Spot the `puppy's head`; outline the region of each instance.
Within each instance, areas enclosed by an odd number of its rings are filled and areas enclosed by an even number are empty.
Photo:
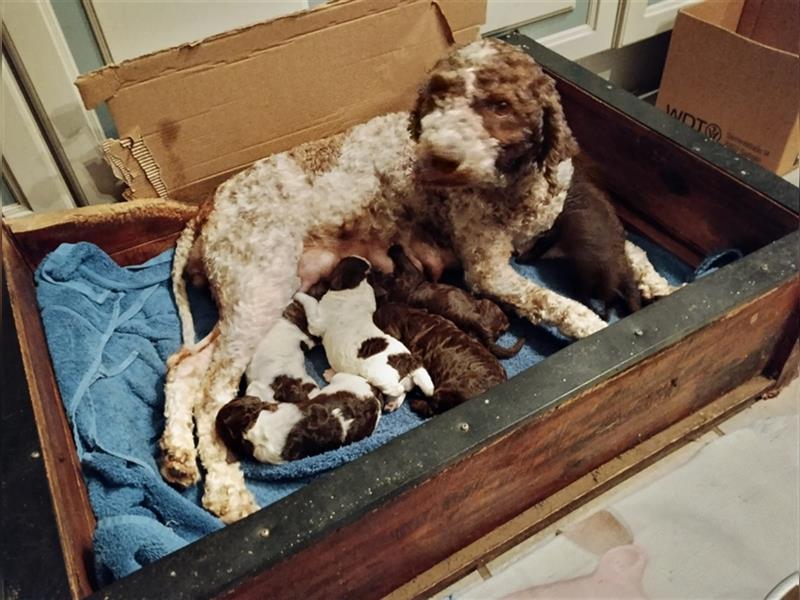
[[[329,289],[332,291],[338,291],[356,288],[366,277],[370,269],[370,263],[363,258],[356,256],[349,256],[340,261],[331,274]]]
[[[566,122],[554,81],[522,50],[498,40],[484,39],[468,45],[453,53],[435,65],[419,95],[410,119],[410,132],[417,142],[417,174],[423,184],[436,187],[468,186],[485,187],[503,186],[535,165],[553,167],[577,153],[577,145]]]

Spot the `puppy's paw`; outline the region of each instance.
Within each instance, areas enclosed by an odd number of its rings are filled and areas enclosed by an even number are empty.
[[[384,407],[384,412],[389,413],[393,412],[402,406],[403,402],[405,398],[405,393],[394,396],[386,396]]]
[[[331,368],[328,368],[323,372],[322,376],[325,382],[330,384],[336,374],[336,371]]]

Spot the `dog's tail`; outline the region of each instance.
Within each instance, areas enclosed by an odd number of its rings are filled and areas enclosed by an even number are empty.
[[[172,273],[172,280],[173,292],[181,323],[183,344],[191,347],[195,342],[195,332],[193,318],[191,313],[184,274],[197,234],[199,221],[198,217],[194,217],[188,222],[177,241],[173,260]]]
[[[510,358],[518,354],[526,342],[525,338],[520,337],[515,344],[507,348],[501,346],[494,341],[488,338],[484,340],[484,342],[489,351],[496,357],[501,358]]]

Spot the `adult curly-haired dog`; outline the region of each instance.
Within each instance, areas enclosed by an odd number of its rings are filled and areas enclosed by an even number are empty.
[[[415,231],[437,231],[464,269],[466,281],[475,292],[506,304],[534,323],[552,323],[567,335],[583,338],[606,324],[586,306],[537,285],[513,271],[508,259],[552,226],[562,207],[572,177],[572,158],[579,149],[567,124],[553,80],[524,52],[500,41],[489,39],[474,42],[442,58],[433,68],[411,114],[400,112],[377,117],[340,134],[265,158],[220,185],[213,198],[187,226],[177,242],[173,270],[173,284],[183,327],[184,347],[170,364],[177,373],[204,372],[201,397],[174,393],[169,386],[186,387],[177,375],[168,379],[163,471],[168,479],[184,484],[198,481],[196,453],[184,406],[179,420],[170,420],[176,404],[194,406],[199,454],[206,471],[203,505],[229,523],[259,508],[246,488],[239,463],[230,462],[213,425],[217,411],[236,395],[237,386],[259,340],[270,330],[294,294],[328,273],[344,255],[363,255],[377,268],[392,269],[385,249],[404,241],[413,256]],[[205,340],[200,360],[192,349],[195,339],[183,275],[191,256],[193,274],[205,273],[221,316],[213,339]],[[197,370],[196,360],[204,364],[209,353],[207,369]]]

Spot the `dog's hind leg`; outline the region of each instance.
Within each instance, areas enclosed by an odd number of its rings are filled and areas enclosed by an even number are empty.
[[[280,317],[285,306],[290,303],[300,284],[297,272],[300,250],[300,244],[271,244],[261,240],[271,250],[263,260],[256,260],[244,267],[219,272],[219,277],[211,283],[216,287],[221,316],[219,334],[206,376],[205,397],[195,415],[199,454],[206,473],[203,506],[227,523],[234,522],[258,510],[255,499],[245,485],[244,477],[239,464],[228,451],[216,430],[216,416],[221,407],[235,397],[241,377],[253,356],[257,345]],[[264,248],[253,248],[249,256],[254,257]]]
[[[454,231],[454,241],[464,267],[466,282],[475,292],[512,306],[519,315],[530,320],[534,324],[547,323],[555,326],[566,335],[577,338],[585,337],[605,327],[606,323],[595,313],[582,304],[536,284],[517,273],[510,264],[513,248],[510,237],[492,228],[466,228]]]
[[[184,347],[170,357],[167,364],[168,370],[165,387],[165,427],[160,443],[162,454],[160,462],[161,472],[165,480],[182,487],[188,487],[195,484],[199,479],[194,438],[193,413],[196,403],[202,401],[202,388],[204,376],[208,368],[218,332],[216,327],[207,337],[191,348]]]

